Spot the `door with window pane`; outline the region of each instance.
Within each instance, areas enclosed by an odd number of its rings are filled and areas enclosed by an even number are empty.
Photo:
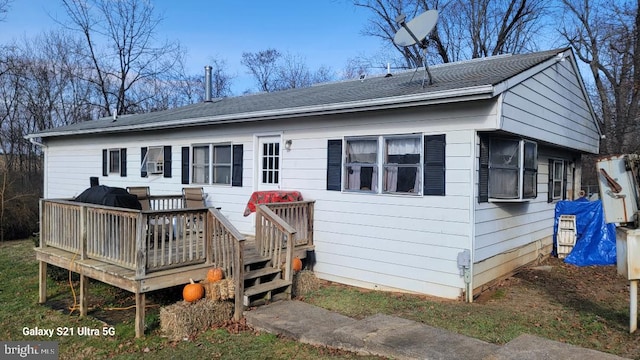
[[[280,145],[281,141],[280,136],[269,136],[267,137],[259,137],[258,140],[258,175],[257,173],[258,190],[262,191],[269,190],[276,190],[280,189],[280,167],[281,161],[280,156],[281,152]]]

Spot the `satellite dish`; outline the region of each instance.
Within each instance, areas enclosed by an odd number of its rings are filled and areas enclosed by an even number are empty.
[[[425,78],[428,73],[429,79],[429,84],[432,84],[432,77],[425,59],[426,59],[426,37],[434,28],[438,19],[438,10],[429,10],[414,18],[408,23],[405,22],[406,17],[403,13],[396,18],[396,22],[403,27],[396,32],[393,40],[396,45],[406,47],[414,45],[418,45],[423,51],[423,61],[425,68],[425,75],[423,78],[422,86],[424,87]]]
[[[396,45],[405,47],[417,44],[422,47],[424,44],[424,40],[428,34],[432,31],[436,24],[438,19],[438,10],[429,10],[412,19],[409,23],[405,23],[406,16],[402,14],[397,17],[396,20],[402,27],[395,35],[393,40]]]

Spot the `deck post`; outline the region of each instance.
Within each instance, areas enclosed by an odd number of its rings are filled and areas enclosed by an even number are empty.
[[[83,260],[87,259],[87,238],[88,240],[87,231],[87,206],[80,206],[80,247],[79,251],[80,259]]]
[[[46,288],[47,280],[47,263],[43,261],[39,261],[39,303],[41,304],[45,303],[47,298],[46,294],[47,294]]]
[[[80,316],[83,317],[87,315],[88,303],[88,291],[87,293],[88,287],[89,279],[86,275],[80,274]]]
[[[207,216],[205,216],[206,222],[205,229],[205,254],[206,260],[205,260],[207,264],[213,264],[213,242],[215,221],[213,215],[211,211],[207,211]]]
[[[314,245],[314,241],[313,237],[314,231],[314,213],[315,201],[313,201],[308,204],[307,221],[307,245]]]
[[[147,215],[141,212],[138,216],[136,231],[136,252],[135,256],[136,272],[136,279],[141,279],[145,277],[146,273],[147,260],[146,245],[146,235],[145,233],[147,221]]]
[[[41,304],[45,303],[47,298],[46,294],[47,278],[47,263],[43,261],[39,261],[39,303]],[[39,246],[40,250],[44,250],[46,246],[46,242],[45,238],[48,233],[43,232],[44,229],[47,229],[45,222],[42,220],[49,218],[45,216],[45,211],[46,207],[43,198],[39,202]]]
[[[286,254],[285,280],[290,281],[293,279],[292,268],[293,255],[295,246],[295,233],[288,232],[287,235]]]
[[[233,273],[235,288],[235,299],[234,320],[239,321],[243,317],[244,305],[244,261],[243,257],[244,251],[244,241],[237,241],[237,253],[234,259],[233,270],[234,268],[234,275]]]
[[[136,304],[135,327],[136,338],[140,338],[140,337],[144,336],[144,330],[145,308],[145,293],[136,293],[135,296]]]

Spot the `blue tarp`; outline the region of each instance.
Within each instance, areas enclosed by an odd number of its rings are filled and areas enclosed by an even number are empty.
[[[560,201],[556,204],[555,211],[553,243],[554,255],[556,255],[556,249],[558,225],[560,215],[576,215],[576,228],[577,234],[576,243],[573,249],[567,256],[564,261],[571,264],[579,266],[602,265],[609,265],[616,264],[616,229],[615,224],[606,224],[601,200],[593,201],[589,201],[583,197],[575,201]]]

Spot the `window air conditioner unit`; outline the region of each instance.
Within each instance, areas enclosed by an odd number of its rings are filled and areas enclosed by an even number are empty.
[[[154,162],[150,161],[148,162],[147,163],[147,172],[151,174],[162,174],[164,171],[163,163],[161,162]]]

